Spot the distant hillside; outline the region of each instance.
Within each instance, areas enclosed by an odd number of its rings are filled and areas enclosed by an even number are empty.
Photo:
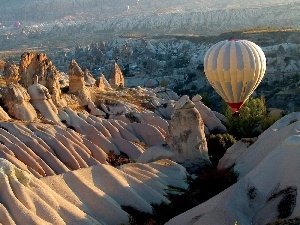
[[[258,0],[252,1],[244,1],[231,0],[222,2],[214,0],[213,1],[179,0],[154,1],[146,0],[126,0],[122,1],[112,0],[108,1],[88,0],[74,0],[66,1],[54,0],[52,1],[48,0],[24,1],[15,0],[6,2],[0,6],[0,23],[5,26],[12,26],[13,21],[20,21],[23,27],[33,26],[38,26],[42,29],[52,28],[54,25],[65,26],[84,24],[88,24],[93,25],[96,30],[112,30],[119,33],[135,30],[142,33],[148,32],[167,33],[217,33],[256,26],[299,27],[299,11],[300,5],[299,1],[291,0],[284,1],[280,0],[274,1],[269,0],[265,1]]]

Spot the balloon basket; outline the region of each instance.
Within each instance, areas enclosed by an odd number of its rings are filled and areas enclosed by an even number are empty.
[[[240,117],[240,113],[237,111],[236,111],[231,115],[236,118]]]

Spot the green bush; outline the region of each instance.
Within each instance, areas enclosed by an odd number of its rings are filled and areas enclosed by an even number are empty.
[[[240,115],[239,117],[235,117],[231,109],[227,106],[223,114],[227,117],[227,123],[225,124],[228,130],[228,133],[232,134],[235,138],[240,139],[244,137],[256,137],[262,132],[261,125],[262,122],[266,116],[266,108],[264,98],[251,98],[247,100],[239,111]]]
[[[210,160],[214,165],[217,165],[219,161],[223,156],[228,148],[236,142],[236,140],[232,135],[228,134],[220,134],[214,135],[210,135],[207,139],[208,152]]]
[[[279,116],[268,116],[270,115],[266,116],[262,121],[261,124],[261,128],[263,131],[267,129],[272,125],[283,116],[277,115]]]

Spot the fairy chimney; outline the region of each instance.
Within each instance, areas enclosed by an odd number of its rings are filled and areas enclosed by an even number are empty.
[[[70,63],[68,70],[69,69],[68,75],[69,73],[69,93],[74,94],[79,90],[84,88],[85,84],[84,78],[84,74],[82,70],[75,60],[73,59]]]
[[[111,87],[108,81],[106,80],[105,76],[101,73],[100,73],[98,78],[96,82],[96,86],[98,87],[100,91],[110,90],[111,88]]]
[[[200,166],[204,164],[210,163],[208,155],[208,151],[207,144],[204,131],[204,124],[202,119],[198,111],[195,107],[195,104],[190,100],[188,96],[182,96],[176,103],[174,110],[172,114],[168,129],[168,133],[166,138],[166,142],[169,146],[175,153],[175,161],[189,168]]]
[[[122,72],[120,68],[117,64],[116,62],[115,62],[111,69],[109,79],[109,83],[111,86],[111,87],[115,88],[120,87],[124,87],[124,78]]]

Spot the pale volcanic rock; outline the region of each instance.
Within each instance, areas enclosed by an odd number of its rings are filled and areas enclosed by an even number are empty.
[[[252,143],[250,140],[248,141],[242,139],[233,144],[232,146],[227,149],[224,155],[220,160],[218,164],[218,168],[229,168],[235,164],[235,163],[238,159],[244,152],[245,150],[246,152],[248,148]]]
[[[3,88],[2,99],[6,108],[7,108],[9,114],[17,119],[27,121],[33,121],[37,119],[37,115],[35,110],[33,106],[29,103],[30,97],[25,88],[18,84],[11,84]]]
[[[166,138],[166,142],[175,153],[175,161],[183,164],[189,166],[196,164],[200,166],[204,163],[209,163],[207,145],[205,136],[204,131],[204,124],[199,112],[195,107],[194,103],[190,100],[188,96],[184,96],[178,100],[176,104],[175,109],[172,115],[167,136]]]
[[[96,80],[89,71],[87,68],[84,72],[84,80],[86,85],[91,87],[92,86],[96,83]]]
[[[95,85],[100,88],[98,89],[101,91],[112,90],[111,86],[105,77],[104,74],[100,73],[98,79],[97,78]]]
[[[91,98],[90,91],[85,87],[82,88],[77,90],[75,94],[78,100],[79,104],[83,106],[87,106],[91,100]]]
[[[176,93],[172,90],[168,88],[160,87],[156,87],[154,90],[157,97],[161,99],[170,100],[174,100],[176,101],[180,99],[180,98],[177,93]]]
[[[176,104],[176,101],[174,100],[167,100],[156,98],[151,98],[150,101],[156,106],[156,110],[154,112],[159,115],[160,115],[164,118],[168,120],[170,120]]]
[[[127,124],[132,122],[124,115],[111,115],[110,114],[109,119],[112,119],[116,120],[121,121]]]
[[[140,163],[147,163],[156,161],[162,159],[168,159],[173,160],[175,156],[175,153],[169,149],[161,145],[155,145],[157,146],[153,146],[147,149],[138,157],[137,162]]]
[[[108,105],[106,106],[109,111],[111,115],[120,115],[129,113],[134,112],[138,112],[138,110],[137,106],[128,102],[120,101],[121,100],[116,100],[113,105]]]
[[[110,85],[111,85],[111,87],[115,88],[120,87],[124,87],[124,78],[122,72],[120,68],[117,64],[116,62],[115,62],[112,67],[110,73],[108,80]]]
[[[84,74],[82,70],[74,59],[70,62],[68,70],[69,78],[69,93],[71,94],[75,94],[78,90],[83,89],[85,85],[84,80]]]
[[[0,126],[4,128],[11,134],[17,137],[22,142],[32,150],[36,155],[36,157],[38,157],[46,163],[55,173],[56,174],[63,173],[69,171],[69,170],[59,159],[55,153],[42,139],[38,137],[29,129],[25,126],[20,124],[12,123],[1,123]],[[23,161],[23,158],[19,160]],[[13,142],[17,143],[15,140]],[[51,174],[47,174],[45,175],[49,175]]]
[[[276,122],[260,135],[257,140],[246,149],[239,157],[235,157],[234,155],[240,153],[231,152],[232,156],[230,156],[230,152],[227,155],[225,153],[225,158],[220,160],[221,165],[226,165],[235,164],[235,170],[239,173],[240,177],[243,177],[253,169],[279,145],[288,137],[292,135],[299,135],[300,125],[300,112],[294,112],[285,116]],[[261,157],[256,157],[259,155]]]
[[[142,123],[152,125],[161,128],[165,134],[168,130],[168,128],[169,124],[167,120],[166,120],[154,113],[134,113],[133,115],[139,119],[140,123]]]
[[[139,140],[143,142],[149,147],[156,145],[160,145],[165,143],[165,136],[154,126],[148,124],[138,123],[132,123],[125,126],[125,130],[127,126],[128,126],[132,128],[136,137],[138,137]]]
[[[139,141],[137,137],[134,134],[133,130],[127,130],[124,126],[128,125],[123,123],[117,120],[109,119],[108,121],[115,127],[118,129],[123,139],[133,142],[135,142]]]
[[[138,159],[140,155],[144,152],[142,148],[137,145],[133,142],[128,141],[122,138],[109,138],[110,141],[117,147],[119,151],[125,153],[130,159],[134,159],[134,160]]]
[[[228,132],[226,128],[214,113],[211,109],[204,105],[201,101],[201,96],[199,95],[197,95],[193,97],[192,100],[195,105],[196,109],[198,110],[205,125],[208,128],[209,132],[213,132],[224,133]]]
[[[103,117],[106,116],[106,113],[101,110],[97,108],[92,100],[89,100],[87,104],[88,107],[90,111],[90,114],[94,116],[99,116]]]
[[[105,163],[106,158],[104,154],[102,158],[99,158],[99,161],[95,159],[92,155],[90,150],[87,148],[83,148],[83,146],[77,142],[77,141],[66,136],[57,131],[58,130],[52,129],[52,125],[41,125],[31,124],[27,126],[34,132],[41,131],[41,132],[45,132],[49,136],[56,139],[60,142],[67,148],[70,153],[76,160],[82,169],[83,168],[95,165],[101,163],[99,162]],[[57,149],[54,150],[58,151]],[[66,132],[63,133],[66,134]]]
[[[81,209],[62,197],[43,182],[28,173],[17,168],[6,160],[0,158],[0,173],[1,177],[0,182],[0,192],[1,200],[0,215],[5,215],[0,217],[0,223],[5,224],[57,224],[61,225],[70,224],[89,225],[102,224],[102,221],[98,221],[90,215],[90,212]],[[125,222],[127,220],[121,220]]]
[[[11,84],[15,84],[18,83],[21,78],[19,72],[19,66],[18,66],[13,62],[6,62],[4,68],[4,74],[5,80],[7,85]]]
[[[60,119],[58,116],[58,111],[52,100],[51,96],[47,88],[40,84],[36,83],[31,85],[28,88],[28,92],[30,96],[30,102],[34,107],[36,109],[47,119],[54,122],[59,124],[60,123]]]
[[[6,111],[4,111],[4,110],[0,105],[0,121],[8,121],[12,119],[10,118]]]
[[[108,165],[100,165],[67,173],[60,176],[48,177],[41,179],[46,183],[56,192],[61,194],[65,198],[79,208],[83,209],[83,202],[85,210],[89,210],[94,218],[100,218],[106,221],[110,218],[110,224],[119,224],[121,221],[111,223],[119,219],[111,216],[112,212],[114,215],[123,217],[124,212],[120,210],[120,205],[127,205],[144,212],[152,213],[152,208],[150,204],[158,204],[162,202],[168,203],[170,201],[160,193],[170,185],[177,187],[183,187],[187,188],[186,184],[184,180],[188,176],[183,167],[166,160],[162,160],[151,164],[140,164],[138,163],[123,165],[120,170]],[[153,186],[149,186],[143,182],[146,176],[151,177],[154,184]],[[134,170],[139,167],[139,175],[134,176],[125,172]],[[102,198],[94,193],[103,193]],[[155,185],[161,180],[161,186]],[[104,193],[106,197],[103,199]],[[155,189],[157,186],[158,190]]]
[[[61,117],[62,115],[61,119],[66,119],[66,121],[67,125],[74,128],[76,132],[77,132],[82,135],[84,135],[84,142],[88,142],[89,141],[91,142],[107,153],[112,150],[115,154],[120,154],[119,150],[117,149],[115,145],[110,142],[101,132],[82,118],[77,115],[74,111],[69,108],[65,108],[63,113],[59,114]]]
[[[253,144],[236,159],[237,165],[232,168],[239,173],[239,178],[238,182],[216,196],[186,212],[170,220],[167,224],[233,224],[236,222],[239,224],[267,224],[283,216],[287,219],[300,217],[299,196],[297,192],[300,183],[298,178],[299,162],[300,154],[299,150],[300,146],[299,125],[300,113],[292,113],[282,118],[261,134],[258,140]],[[289,224],[285,222],[282,220],[282,224]]]
[[[20,83],[26,88],[33,84],[35,76],[38,76],[39,83],[44,86],[48,89],[54,103],[59,105],[61,100],[60,97],[61,92],[60,91],[60,85],[59,81],[60,77],[59,73],[46,54],[42,53],[28,52],[24,52],[21,57],[19,65],[19,73],[21,78]]]

